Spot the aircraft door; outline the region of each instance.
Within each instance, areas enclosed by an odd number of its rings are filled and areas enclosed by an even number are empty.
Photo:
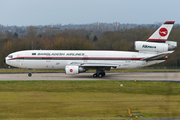
[[[132,57],[132,63],[136,63],[136,56],[134,54]]]
[[[46,56],[46,62],[50,62],[50,58],[51,60],[50,56]]]
[[[25,58],[21,57],[18,53],[17,58],[19,58],[15,60],[19,63],[19,65],[23,65],[24,59]]]
[[[23,62],[24,60],[18,53],[17,57],[17,59],[18,57],[17,62]]]
[[[84,55],[83,58],[84,62],[88,62],[88,58],[89,59],[87,55]]]
[[[46,68],[47,69],[53,68],[54,66],[52,68],[51,62],[51,58],[48,54],[45,58],[45,62]]]

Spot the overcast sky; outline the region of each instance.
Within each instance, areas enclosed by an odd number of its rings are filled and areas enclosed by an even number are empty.
[[[15,25],[19,26],[34,25],[46,25],[55,24],[59,23],[63,25],[66,24],[82,24],[99,22],[102,23],[111,23],[115,22],[126,23],[149,24],[152,24],[156,22],[163,22],[169,20],[177,21],[175,22],[180,24],[180,0],[0,0],[0,25]]]

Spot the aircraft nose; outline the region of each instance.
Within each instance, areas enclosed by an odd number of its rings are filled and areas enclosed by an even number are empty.
[[[4,60],[4,63],[6,63],[6,57]]]

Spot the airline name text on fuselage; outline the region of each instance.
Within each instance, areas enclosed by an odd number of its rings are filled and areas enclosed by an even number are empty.
[[[40,55],[53,56],[84,56],[86,54],[82,53],[39,53],[36,55]]]

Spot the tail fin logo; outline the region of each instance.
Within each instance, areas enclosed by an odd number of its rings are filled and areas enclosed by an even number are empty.
[[[168,34],[168,30],[165,28],[161,28],[159,31],[160,36],[164,37]]]

